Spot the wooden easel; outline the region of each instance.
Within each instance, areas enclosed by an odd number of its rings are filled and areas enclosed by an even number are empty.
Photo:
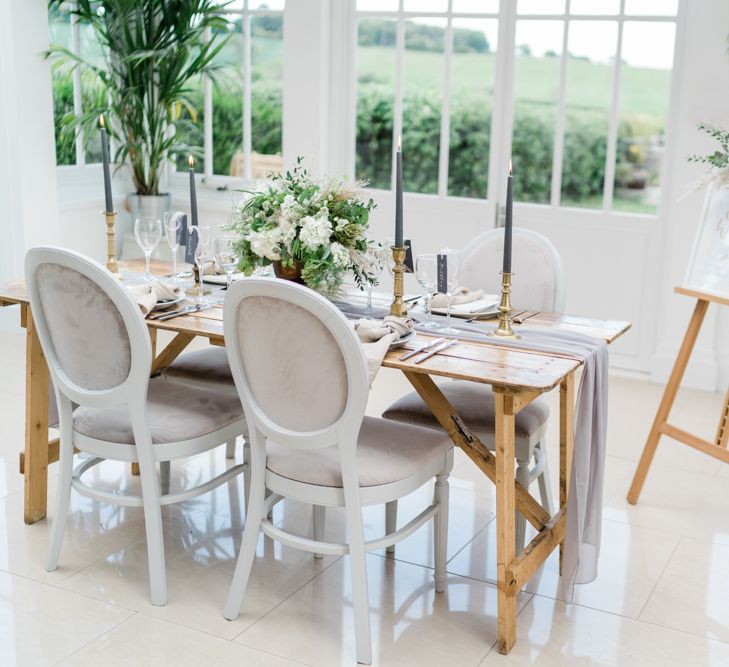
[[[710,442],[672,425],[667,420],[710,302],[729,306],[729,297],[692,288],[676,287],[674,292],[698,299],[653,423],[627,497],[629,503],[636,504],[662,434],[729,464],[729,452],[727,445],[729,438],[729,390],[725,398],[714,441]]]

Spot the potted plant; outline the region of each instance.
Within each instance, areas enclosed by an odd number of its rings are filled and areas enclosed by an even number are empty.
[[[275,175],[257,190],[247,192],[235,208],[227,227],[238,235],[237,248],[240,259],[239,268],[248,276],[257,268],[272,265],[276,276],[304,284],[316,290],[331,294],[337,291],[346,272],[352,271],[359,288],[377,283],[367,237],[369,214],[375,205],[372,199],[365,200],[357,189],[347,187],[341,180],[329,179],[322,182],[315,181],[302,166],[300,157],[293,171]]]
[[[227,40],[229,23],[222,12],[224,4],[213,0],[79,0],[71,4],[61,0],[49,0],[49,10],[70,11],[82,23],[91,27],[103,54],[103,63],[81,57],[61,46],[52,45],[45,55],[59,62],[91,72],[102,93],[94,97],[102,103],[93,108],[86,108],[81,116],[70,114],[64,119],[64,130],[95,132],[101,112],[108,119],[107,129],[116,146],[115,162],[128,165],[135,190],[128,199],[132,217],[160,217],[169,207],[169,194],[159,191],[164,166],[174,153],[200,155],[200,148],[181,143],[175,135],[172,123],[194,122],[197,112],[188,100],[194,83],[200,76],[213,76],[218,68],[213,60]]]

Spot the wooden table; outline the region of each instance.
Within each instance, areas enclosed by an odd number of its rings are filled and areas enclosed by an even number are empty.
[[[391,351],[384,360],[383,366],[401,370],[421,396],[453,440],[496,485],[496,494],[499,652],[508,653],[516,640],[516,597],[519,591],[555,548],[562,545],[565,530],[567,494],[573,447],[575,373],[581,362],[569,356],[505,348],[496,342],[462,342],[418,366],[412,360],[398,361],[403,349]],[[24,461],[25,489],[25,522],[32,523],[46,517],[47,464],[58,459],[58,443],[48,441],[48,372],[33,324],[24,283],[0,283],[0,305],[21,304],[21,324],[26,328],[26,423]],[[557,387],[560,389],[560,495],[558,512],[552,517],[515,479],[515,415],[538,396]],[[443,376],[493,385],[496,402],[495,452],[491,453],[471,431],[449,403],[430,376]],[[173,332],[175,338],[155,357],[153,371],[169,364],[196,337],[206,337],[211,344],[224,345],[222,308],[215,307],[201,312],[176,318],[167,322],[148,322],[154,340],[157,329]],[[550,314],[537,314],[518,326],[519,330],[538,329],[578,332],[613,342],[630,328],[629,323]],[[514,518],[516,507],[539,532],[517,556]],[[407,346],[413,348],[429,337],[420,334]]]

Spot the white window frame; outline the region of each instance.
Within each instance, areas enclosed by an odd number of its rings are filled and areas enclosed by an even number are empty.
[[[244,160],[244,176],[240,177],[213,173],[213,162],[214,158],[213,145],[213,82],[209,77],[205,79],[204,96],[203,144],[204,162],[203,173],[196,174],[203,184],[213,189],[226,190],[247,185],[254,180],[251,175],[252,129],[251,112],[251,90],[252,86],[251,71],[251,19],[255,16],[282,16],[284,23],[284,39],[285,37],[286,9],[268,9],[250,8],[251,0],[242,0],[242,6],[237,8],[229,8],[224,12],[228,15],[234,15],[242,17],[243,43],[243,61],[240,65],[243,69],[243,110],[242,129]],[[173,161],[169,170],[169,184],[174,187],[183,187],[188,184],[188,170],[179,171]]]
[[[517,20],[546,20],[564,23],[554,140],[550,203],[519,202],[519,206],[560,211],[578,211],[587,215],[596,214],[634,218],[654,219],[660,216],[660,202],[655,213],[632,213],[613,209],[615,172],[620,111],[620,83],[623,29],[625,22],[673,23],[676,27],[674,46],[674,65],[676,61],[680,27],[684,14],[685,0],[679,0],[677,13],[673,15],[625,15],[626,0],[620,0],[619,12],[615,14],[579,14],[570,12],[571,0],[565,0],[565,12],[549,14],[518,13],[516,0],[500,0],[498,13],[456,13],[452,11],[453,0],[448,0],[447,10],[440,12],[417,12],[404,10],[404,0],[399,0],[397,9],[392,11],[378,10],[374,11],[356,10],[356,0],[349,0],[353,55],[349,74],[354,90],[350,97],[348,113],[353,134],[348,142],[348,161],[351,176],[355,176],[356,141],[357,25],[360,18],[372,17],[398,20],[395,49],[396,63],[392,153],[391,188],[388,192],[394,191],[396,137],[402,133],[404,30],[405,20],[428,17],[443,18],[447,20],[443,57],[444,69],[441,115],[438,192],[434,194],[407,192],[410,197],[435,198],[445,202],[468,201],[479,202],[500,200],[504,194],[497,174],[505,173],[511,148],[513,110],[514,56],[503,47],[514,43]],[[565,206],[560,203],[564,152],[569,25],[574,21],[610,21],[617,24],[616,58],[613,70],[611,105],[609,114],[605,172],[603,187],[602,207],[598,209]],[[495,94],[492,104],[492,113],[487,200],[447,195],[450,133],[450,77],[453,39],[452,22],[454,18],[498,19],[499,23],[494,89],[501,90],[501,95]],[[671,110],[669,93],[666,118],[666,146],[661,161],[660,170],[662,175],[660,201],[664,200],[666,164],[672,126]],[[670,88],[674,89],[676,76],[674,67]]]

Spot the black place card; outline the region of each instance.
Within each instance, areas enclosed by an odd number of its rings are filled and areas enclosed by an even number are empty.
[[[411,243],[411,239],[405,239],[404,243],[406,250],[406,254],[404,264],[406,271],[410,273],[414,273],[414,264]]]
[[[185,262],[189,264],[195,264],[195,251],[198,239],[198,234],[191,234],[191,229],[188,228],[185,222],[186,229],[185,256]]]
[[[437,288],[438,292],[446,294],[448,290],[447,267],[447,254],[437,254]]]

